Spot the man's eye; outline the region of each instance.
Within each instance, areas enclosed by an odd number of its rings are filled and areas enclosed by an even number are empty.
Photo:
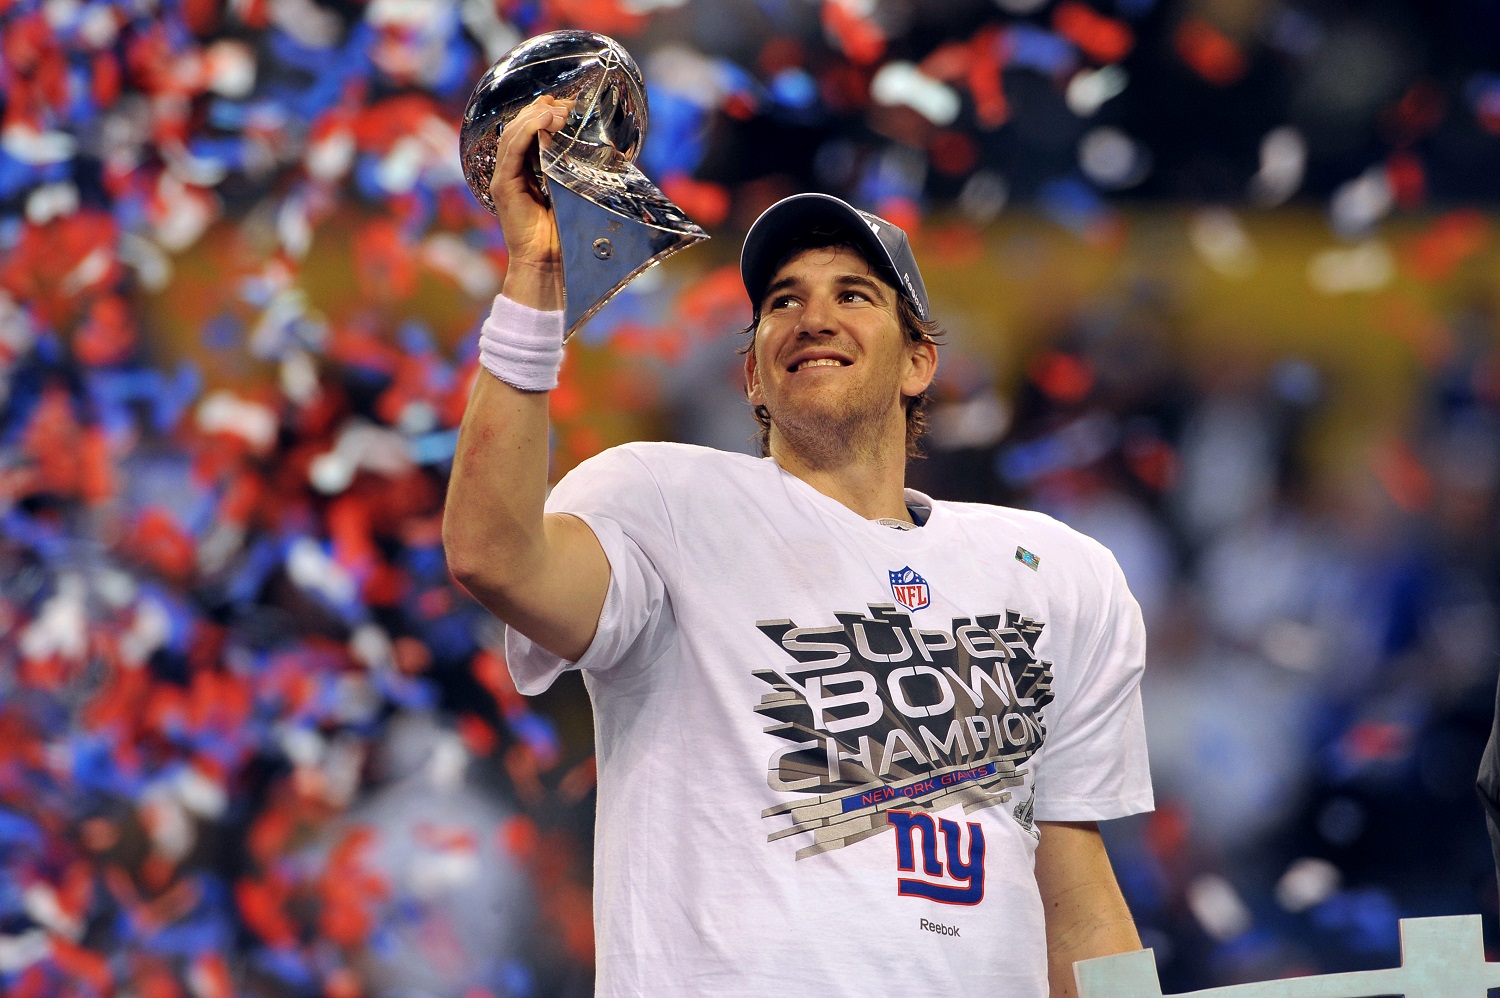
[[[772,299],[770,307],[774,310],[780,309],[791,306],[796,300],[790,296],[783,296]]]
[[[841,299],[847,301],[867,301],[868,297],[863,292],[851,290],[842,292]]]

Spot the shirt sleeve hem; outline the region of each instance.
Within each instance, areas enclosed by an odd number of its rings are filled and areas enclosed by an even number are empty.
[[[1037,821],[1095,821],[1115,819],[1154,810],[1154,794],[1147,792],[1126,797],[1086,800],[1066,800],[1035,803],[1033,818]]]
[[[563,673],[576,670],[586,671],[596,667],[596,661],[605,654],[601,635],[612,623],[619,604],[617,555],[589,513],[569,513],[584,522],[600,541],[610,565],[610,579],[595,627],[595,633],[583,655],[573,662],[541,647],[519,632],[508,628],[507,658],[511,665],[512,678],[518,692],[526,696],[534,696],[546,691]]]

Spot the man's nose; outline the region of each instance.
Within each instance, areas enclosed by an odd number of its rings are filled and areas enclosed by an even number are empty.
[[[801,311],[797,331],[799,335],[813,336],[833,334],[836,320],[832,304],[818,296],[809,298]]]

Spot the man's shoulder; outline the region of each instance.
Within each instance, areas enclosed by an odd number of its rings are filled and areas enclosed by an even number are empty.
[[[686,464],[693,465],[754,466],[760,464],[760,460],[749,455],[696,444],[668,441],[633,441],[615,446],[612,450],[630,454],[647,463],[669,465]]]
[[[1089,560],[1113,560],[1113,556],[1102,543],[1051,515],[1035,510],[993,504],[936,500],[933,506],[966,528],[1005,532],[1009,536],[1013,536],[1024,550],[1036,548],[1033,553],[1040,555],[1042,548]]]
[[[713,483],[726,483],[734,479],[764,474],[764,462],[751,456],[697,445],[663,441],[635,441],[608,448],[582,462],[564,477],[565,492],[587,483],[606,480],[618,483],[636,481],[664,492],[675,491],[683,487],[701,489]]]

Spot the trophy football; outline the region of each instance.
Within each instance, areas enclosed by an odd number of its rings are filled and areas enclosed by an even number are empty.
[[[484,74],[470,96],[461,125],[460,157],[467,184],[480,203],[494,215],[489,187],[503,128],[529,103],[541,94],[576,102],[565,124],[541,152],[539,184],[554,209],[560,239],[565,297],[565,342],[633,278],[672,254],[709,237],[705,231],[682,213],[635,165],[649,123],[646,93],[640,70],[628,52],[612,38],[585,30],[560,30],[538,35],[519,44]]]

